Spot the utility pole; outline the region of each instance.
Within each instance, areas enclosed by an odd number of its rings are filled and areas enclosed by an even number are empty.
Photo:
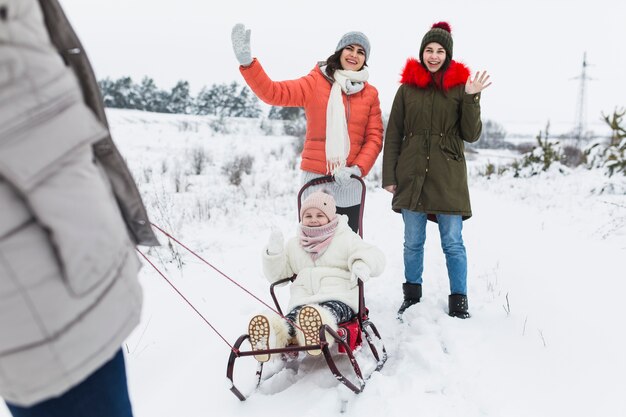
[[[581,74],[573,79],[579,79],[579,89],[577,101],[575,121],[574,136],[578,145],[582,139],[584,139],[587,132],[587,120],[586,107],[587,95],[586,86],[587,80],[592,80],[587,74],[587,65],[586,52],[584,52]]]

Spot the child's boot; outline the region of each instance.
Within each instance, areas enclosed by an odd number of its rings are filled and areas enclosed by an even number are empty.
[[[248,327],[248,333],[252,351],[261,350],[265,350],[269,349],[269,342],[271,330],[268,318],[264,315],[255,315],[250,321]],[[267,362],[270,358],[270,354],[262,354],[254,355],[255,359],[260,362]]]
[[[255,316],[249,321],[248,332],[250,339],[252,350],[263,350],[279,348],[287,346],[289,339],[289,329],[287,324],[281,317],[272,314],[268,315],[259,315]],[[270,358],[270,354],[260,354],[253,357],[260,362],[267,362]]]
[[[331,312],[324,308],[318,305],[305,305],[300,311],[298,315],[298,326],[301,328],[296,330],[299,345],[303,346],[320,345],[320,327],[324,324],[329,325],[333,330],[337,330],[336,320]],[[320,354],[322,350],[317,349],[313,350],[308,350],[307,353],[314,356]],[[334,339],[331,335],[327,333],[327,341],[330,347],[334,343]]]
[[[275,314],[268,315],[271,329],[270,340],[270,347],[273,349],[286,347],[289,343],[291,337],[289,335],[289,326],[285,319]]]

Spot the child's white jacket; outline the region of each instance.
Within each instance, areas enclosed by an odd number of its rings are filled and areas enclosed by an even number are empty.
[[[379,276],[385,268],[385,258],[383,253],[376,247],[363,241],[358,234],[354,233],[347,224],[347,216],[340,215],[338,226],[332,241],[324,253],[315,261],[300,245],[298,236],[289,240],[281,254],[268,255],[266,247],[263,251],[263,269],[266,277],[271,283],[297,274],[297,279],[290,285],[291,295],[288,310],[300,305],[315,303],[332,300],[342,301],[354,310],[358,312],[358,289],[357,282],[351,280],[351,271],[354,264],[362,261],[370,268],[371,276]]]

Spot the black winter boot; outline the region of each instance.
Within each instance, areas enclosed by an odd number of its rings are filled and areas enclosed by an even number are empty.
[[[402,304],[398,312],[398,318],[400,318],[406,309],[420,301],[422,294],[422,288],[421,284],[403,283],[402,287],[403,289],[404,299]]]
[[[450,294],[449,297],[449,316],[463,319],[470,318],[470,315],[468,311],[468,301],[466,295],[458,294]]]

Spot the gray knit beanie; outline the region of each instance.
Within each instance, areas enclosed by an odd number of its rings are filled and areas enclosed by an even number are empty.
[[[448,62],[452,59],[453,51],[453,43],[450,25],[446,22],[439,22],[432,25],[432,27],[424,36],[421,43],[419,54],[419,60],[423,61],[423,53],[425,48],[429,43],[434,42],[439,43],[446,50],[446,61]]]
[[[366,61],[370,56],[370,44],[369,40],[366,35],[361,32],[356,31],[352,31],[343,35],[338,44],[335,50],[336,52],[344,48],[349,45],[356,44],[362,46],[365,51]]]

